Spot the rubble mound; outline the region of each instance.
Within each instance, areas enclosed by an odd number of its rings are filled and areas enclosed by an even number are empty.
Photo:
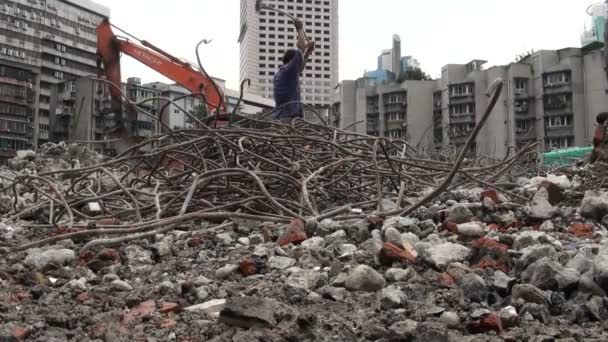
[[[582,174],[589,178],[595,168],[582,167],[542,174],[525,159],[533,144],[502,162],[455,159],[438,162],[403,142],[359,135],[305,122],[261,127],[253,120],[231,127],[173,132],[160,139],[154,138],[113,160],[89,159],[97,163],[53,169],[33,168],[13,169],[3,191],[9,199],[0,223],[0,340],[19,341],[375,341],[606,341],[608,312],[608,183],[588,189]],[[17,159],[31,161],[88,159],[86,151],[51,144],[35,154],[23,154]],[[18,202],[16,207],[8,195],[14,191]]]
[[[9,168],[14,171],[22,171],[27,170],[31,171],[44,172],[61,170],[91,166],[102,162],[104,158],[98,153],[89,150],[84,146],[77,144],[66,144],[64,141],[59,143],[45,143],[36,151],[27,150],[25,151],[18,151],[17,156],[8,161]]]

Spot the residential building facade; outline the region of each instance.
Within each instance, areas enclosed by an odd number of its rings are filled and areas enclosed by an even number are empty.
[[[343,81],[335,90],[337,99],[332,107],[332,116],[339,127],[386,137],[406,138],[410,143],[418,144],[423,131],[422,141],[432,141],[434,146],[447,145],[462,147],[489,105],[488,88],[496,78],[502,78],[505,82],[503,90],[485,126],[480,132],[469,154],[503,158],[509,153],[510,146],[521,147],[532,142],[538,142],[540,152],[591,144],[596,115],[601,112],[608,112],[608,81],[604,72],[605,53],[602,44],[597,43],[581,48],[569,48],[558,50],[543,50],[529,54],[516,63],[484,69],[485,60],[474,60],[466,64],[449,64],[443,67],[440,79],[421,83],[407,81],[401,84],[382,84],[371,78],[362,78],[356,81]],[[402,121],[404,127],[399,133],[393,123]],[[432,128],[427,130],[429,119]]]
[[[96,74],[96,26],[104,18],[109,17],[109,9],[88,0],[5,0],[0,3],[0,71],[2,79],[0,87],[9,88],[9,92],[17,91],[13,87],[27,87],[27,98],[30,102],[16,112],[27,112],[27,117],[15,115],[14,104],[7,106],[6,102],[0,100],[0,116],[12,122],[19,122],[17,131],[23,132],[22,125],[30,126],[25,129],[26,134],[16,137],[13,133],[4,135],[0,134],[0,146],[4,138],[8,140],[8,151],[14,152],[13,148],[35,147],[49,140],[49,125],[51,105],[51,93],[54,85],[63,81]],[[20,143],[25,142],[26,146]]]
[[[339,56],[338,29],[339,25],[338,8],[339,0],[265,0],[264,4],[278,8],[294,15],[303,22],[305,31],[309,39],[316,42],[316,49],[301,75],[301,91],[302,101],[314,107],[327,107],[331,105],[333,88],[338,82]],[[297,34],[290,19],[273,11],[262,10],[259,14],[255,9],[256,0],[241,0],[240,36],[238,40],[240,44],[240,81],[249,78],[252,82],[251,87],[247,88],[247,93],[264,97],[269,99],[273,99],[273,77],[276,71],[282,64],[282,56],[286,50],[296,48]]]
[[[61,141],[78,143],[86,145],[90,149],[108,155],[114,155],[120,148],[120,142],[114,142],[108,134],[104,115],[108,113],[111,106],[111,100],[108,83],[91,78],[83,77],[75,80],[67,81],[53,86],[50,106],[51,110],[49,121],[50,141],[57,142]],[[151,137],[157,133],[159,126],[154,118],[158,116],[160,109],[159,91],[141,84],[141,79],[132,77],[120,86],[123,92],[131,102],[137,104],[138,109],[125,103],[123,107],[123,117],[131,139],[131,143]]]
[[[36,93],[32,86],[37,77],[37,71],[29,68],[20,67],[15,64],[0,61],[0,157],[2,159],[14,156],[17,150],[26,149],[30,148],[33,137],[33,127],[32,122],[34,117],[36,100]]]
[[[337,123],[339,128],[352,130],[358,133],[408,141],[424,148],[433,146],[433,104],[431,100],[437,84],[437,81],[406,81],[400,84],[378,84],[374,78],[362,78],[355,81],[343,81],[335,89],[337,100],[331,108],[331,117],[336,118],[333,123]]]

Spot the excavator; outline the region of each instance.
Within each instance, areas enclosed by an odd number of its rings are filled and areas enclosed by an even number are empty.
[[[122,139],[125,144],[130,146],[129,137],[133,135],[129,128],[129,120],[125,120],[123,113],[123,101],[121,91],[121,72],[120,59],[121,53],[128,55],[187,89],[195,96],[202,98],[207,105],[207,111],[214,114],[214,125],[221,127],[228,123],[228,116],[226,112],[226,103],[222,91],[202,67],[198,68],[188,62],[174,56],[146,41],[137,38],[111,24],[108,19],[104,19],[97,27],[97,63],[99,76],[104,78],[112,84],[110,88],[111,106],[106,118],[111,118],[113,126],[110,131],[115,138]],[[134,40],[114,34],[113,27]]]

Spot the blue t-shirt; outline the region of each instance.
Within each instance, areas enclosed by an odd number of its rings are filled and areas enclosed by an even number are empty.
[[[299,75],[303,65],[303,55],[301,51],[297,50],[297,52],[291,61],[285,65],[281,66],[275,74],[273,79],[274,87],[274,97],[276,105],[276,108],[282,107],[273,113],[273,118],[276,119],[302,117],[302,106],[300,102],[300,94]],[[284,104],[288,104],[283,107]]]

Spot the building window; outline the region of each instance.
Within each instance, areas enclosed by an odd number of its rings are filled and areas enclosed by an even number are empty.
[[[399,113],[392,113],[388,114],[387,120],[390,121],[400,121],[405,120],[405,113],[401,112]]]
[[[568,72],[554,72],[556,73],[552,73],[545,75],[544,80],[544,85],[547,86],[561,85],[562,84],[569,83],[570,79],[569,74]]]
[[[459,104],[449,106],[450,113],[451,115],[458,114],[474,114],[474,104],[472,103],[467,103],[463,104]]]
[[[556,138],[547,138],[546,143],[547,150],[548,149],[560,149],[564,148],[573,147],[574,143],[574,141],[573,137],[558,137]]]
[[[404,130],[400,129],[395,129],[393,130],[389,130],[389,137],[393,139],[398,139],[405,138],[406,134]]]
[[[452,85],[449,87],[450,91],[450,96],[471,95],[473,94],[474,86],[471,82],[466,84]]]
[[[517,132],[524,132],[528,130],[529,126],[529,122],[526,120],[516,120],[516,128]]]
[[[571,126],[572,124],[572,117],[570,116],[558,116],[554,117],[551,117],[546,119],[546,123],[547,127],[560,127]]]

